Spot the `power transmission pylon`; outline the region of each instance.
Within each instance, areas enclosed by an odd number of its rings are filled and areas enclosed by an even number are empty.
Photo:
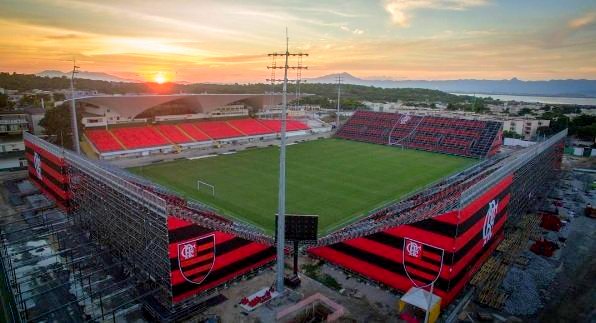
[[[286,28],[286,48],[285,53],[273,53],[267,55],[272,57],[282,56],[285,60],[284,66],[267,66],[268,69],[284,69],[284,76],[283,80],[267,79],[273,83],[278,82],[283,82],[283,96],[282,105],[281,128],[280,161],[279,185],[278,198],[277,228],[276,240],[277,249],[276,276],[276,290],[281,294],[284,290],[284,259],[285,237],[285,218],[286,172],[286,139],[287,105],[287,95],[288,73],[288,69],[307,69],[307,66],[289,66],[289,57],[296,57],[309,56],[305,53],[289,53],[289,39]]]
[[[340,121],[340,104],[341,90],[341,86],[343,79],[343,78],[340,73],[336,78],[338,86],[338,94],[337,103],[336,122],[336,131],[339,131]]]
[[[74,83],[75,75],[80,67],[76,66],[76,62],[73,58],[73,66],[70,83],[71,91],[71,124],[73,140],[73,147],[77,154],[80,154],[79,136],[78,131],[78,124],[77,120],[76,107],[74,87]]]

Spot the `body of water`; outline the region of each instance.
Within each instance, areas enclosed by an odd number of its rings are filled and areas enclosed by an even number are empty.
[[[532,102],[536,102],[548,104],[564,104],[585,105],[589,105],[596,106],[596,98],[585,98],[563,97],[532,96],[514,95],[509,95],[487,94],[477,93],[473,94],[469,93],[451,93],[457,95],[464,95],[482,97],[482,98],[491,97],[494,99],[498,99],[502,101],[515,101]]]

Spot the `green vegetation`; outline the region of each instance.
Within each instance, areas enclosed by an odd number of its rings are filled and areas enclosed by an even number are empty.
[[[342,290],[342,285],[335,279],[331,276],[327,274],[321,272],[321,267],[323,263],[319,262],[314,264],[305,264],[301,267],[305,275],[320,282],[321,283],[326,286],[337,291]]]
[[[507,138],[522,139],[523,139],[523,136],[519,134],[514,131],[504,130],[503,133],[503,137]]]
[[[113,82],[83,79],[76,79],[76,86],[77,90],[96,90],[101,93],[111,94],[144,93],[170,94],[179,93],[262,93],[282,90],[278,84],[273,90],[270,84],[257,83],[253,84],[168,84],[160,85],[144,83]],[[358,85],[344,84],[342,88],[342,100],[341,104],[344,109],[355,109],[363,107],[362,101],[383,102],[395,102],[399,100],[406,102],[428,102],[429,106],[433,102],[458,103],[472,102],[474,98],[467,96],[459,96],[436,90],[405,88],[382,88]],[[27,74],[5,73],[0,73],[0,88],[13,89],[22,91],[35,89],[46,90],[54,90],[70,88],[70,80],[65,77],[55,78],[41,77]],[[337,84],[304,83],[300,85],[302,93],[314,94],[312,96],[303,98],[302,102],[309,104],[318,104],[325,108],[336,107],[337,89]],[[288,90],[291,94],[296,91],[295,85],[289,85]],[[476,98],[479,102],[484,99]]]
[[[45,113],[44,118],[40,120],[40,125],[45,128],[45,134],[48,135],[48,140],[58,145],[69,149],[73,149],[72,139],[70,106],[68,104],[64,104],[55,108],[47,109]],[[81,122],[82,116],[82,112],[80,108],[77,111],[78,129],[84,129]]]
[[[288,146],[287,165],[287,214],[319,214],[319,231],[323,232],[361,215],[374,208],[395,200],[414,190],[475,163],[474,159],[453,156],[336,139],[325,139]],[[229,155],[192,160],[182,160],[130,169],[134,172],[172,189],[188,198],[193,198],[215,207],[220,213],[250,222],[263,228],[268,232],[273,232],[275,216],[277,209],[279,147],[269,147],[258,149],[251,149]],[[215,186],[217,196],[213,197],[210,190],[197,191],[197,183],[199,179]]]
[[[565,113],[574,113],[568,111],[576,111],[570,108],[553,107],[542,114],[541,118],[550,120],[550,125],[548,128],[542,127],[537,130],[539,134],[548,136],[556,133],[566,128],[569,130],[569,135],[575,136],[582,139],[594,142],[596,135],[596,116],[581,114],[573,118],[568,117]]]

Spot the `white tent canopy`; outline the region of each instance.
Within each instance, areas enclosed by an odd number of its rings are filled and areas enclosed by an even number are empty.
[[[430,293],[430,292],[420,288],[413,287],[408,290],[408,292],[401,297],[401,301],[408,304],[415,306],[426,311],[430,307],[434,306],[441,301],[441,297]],[[430,306],[428,305],[430,300]]]

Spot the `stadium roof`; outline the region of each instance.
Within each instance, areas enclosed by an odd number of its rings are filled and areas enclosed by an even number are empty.
[[[236,102],[241,102],[249,106],[260,109],[267,105],[277,105],[282,103],[282,93],[276,93],[274,94],[186,94],[164,95],[138,95],[106,96],[92,96],[76,98],[77,102],[83,102],[97,106],[107,108],[125,118],[133,118],[147,110],[162,104],[177,101],[181,101],[185,103],[196,113],[206,113],[226,105]],[[288,94],[288,101],[292,100],[297,96],[293,94]]]

